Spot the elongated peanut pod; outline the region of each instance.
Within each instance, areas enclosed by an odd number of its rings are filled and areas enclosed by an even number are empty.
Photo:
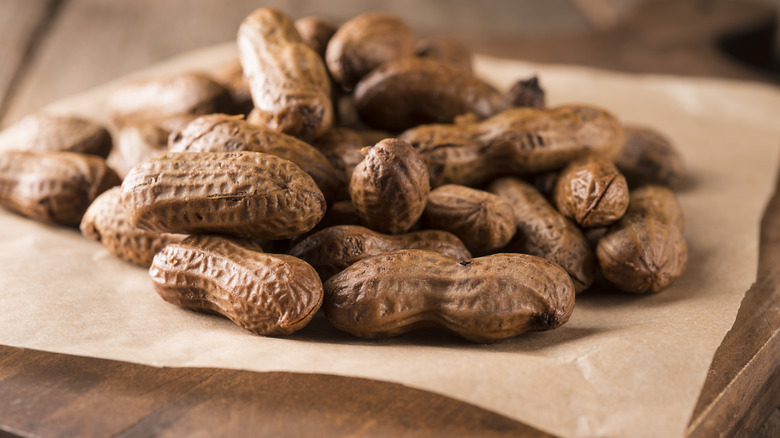
[[[259,335],[284,335],[292,333],[306,326],[321,305],[323,297],[322,285],[314,269],[304,262],[291,256],[260,253],[261,248],[249,242],[214,236],[192,236],[179,243],[168,244],[155,258],[149,272],[155,289],[164,300],[178,306],[202,312],[224,315],[238,325]]]
[[[456,124],[441,124],[420,126],[404,132],[398,137],[412,144],[427,163],[433,187],[450,183],[466,185],[474,185],[505,175],[535,173],[562,168],[571,161],[590,155],[597,155],[615,158],[621,151],[625,142],[622,127],[615,116],[602,109],[581,105],[569,105],[551,109],[516,108],[507,110],[481,122],[467,122]]]
[[[563,267],[572,278],[577,294],[586,289],[593,283],[595,274],[595,258],[592,250],[580,229],[562,215],[546,200],[542,194],[531,185],[514,177],[505,177],[491,183],[489,191],[498,195],[512,206],[517,227],[517,232],[514,239],[503,251],[514,251],[543,257]]]
[[[291,249],[290,254],[308,262],[317,270],[321,278],[325,280],[358,261],[379,254],[401,249],[419,249],[433,251],[458,259],[470,259],[471,255],[462,242],[454,235],[448,232],[437,230],[427,230],[396,235],[389,235],[376,232],[362,226],[342,225],[327,228],[315,233],[303,240]]]
[[[249,85],[255,107],[254,118],[269,128],[308,141],[320,136],[332,125],[333,111],[331,99],[331,83],[323,61],[319,54],[305,44],[290,18],[281,12],[268,8],[259,8],[245,18],[239,28],[237,39],[241,64]]]
[[[20,150],[36,152],[51,152],[62,151],[88,154],[106,158],[111,150],[112,146],[112,138],[109,132],[102,126],[94,122],[78,117],[39,113],[29,115],[0,133],[0,150]]]
[[[100,157],[71,152],[52,152],[40,153],[20,151],[1,151],[0,156],[0,205],[32,219],[44,222],[73,226],[78,226],[87,208],[96,197],[111,187],[121,183],[120,177]]]
[[[573,285],[567,273],[557,265],[538,257],[519,254],[499,254],[468,260],[458,260],[434,252],[419,250],[401,250],[361,260],[325,282],[324,308],[327,319],[337,328],[359,337],[376,338],[395,336],[422,327],[441,327],[469,340],[477,342],[492,342],[515,336],[526,331],[547,330],[558,327],[567,321],[573,310],[575,293]]]
[[[221,114],[212,114],[197,118],[191,122],[181,131],[170,137],[169,148],[170,152],[220,152],[253,151],[274,155],[293,162],[312,177],[329,202],[335,200],[342,191],[346,197],[345,179],[342,173],[336,170],[322,153],[307,143],[294,137],[274,131],[264,127],[250,124],[238,117]]]
[[[272,155],[255,152],[231,152],[168,153],[140,164],[132,169],[122,184],[122,201],[132,225],[156,232],[183,233],[215,233],[262,239],[283,239],[308,231],[322,218],[326,206],[324,197],[312,178],[292,162]]]

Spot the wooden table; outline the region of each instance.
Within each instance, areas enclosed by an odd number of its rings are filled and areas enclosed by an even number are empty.
[[[472,405],[402,385],[362,379],[313,374],[267,373],[198,368],[156,368],[126,363],[0,346],[0,434],[55,436],[122,436],[179,435],[207,432],[220,435],[261,434],[265,435],[388,436],[409,435],[548,436],[528,426]],[[641,13],[625,12],[619,23],[605,29],[604,8],[585,10],[573,7],[583,2],[546,2],[544,6],[505,2],[481,4],[477,15],[469,2],[435,1],[415,12],[413,25],[430,33],[451,34],[480,52],[535,61],[582,64],[624,71],[666,73],[736,78],[778,83],[778,75],[737,64],[719,51],[712,40],[727,33],[745,29],[766,30],[776,23],[770,10],[749,4],[703,2],[706,12],[688,2],[631,2]],[[0,125],[6,125],[47,103],[91,87],[180,52],[233,38],[238,23],[258,2],[245,0],[226,2],[170,0],[166,1],[102,2],[98,0],[6,0],[0,4],[0,43],[5,57],[0,69]],[[757,282],[747,291],[734,325],[718,349],[689,426],[690,438],[717,435],[780,436],[780,292],[780,193],[775,192],[762,221]],[[274,4],[298,16],[316,12],[338,21],[364,10],[377,9],[380,2],[357,5],[344,1],[328,3],[333,9],[321,10],[316,1]],[[522,19],[523,8],[540,9],[554,20],[540,26],[534,18]],[[518,32],[505,22],[485,20],[506,15],[508,9],[527,32]],[[441,26],[443,10],[458,24],[456,29]]]

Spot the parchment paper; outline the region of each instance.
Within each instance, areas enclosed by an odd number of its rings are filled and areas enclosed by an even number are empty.
[[[629,296],[596,288],[578,297],[572,320],[556,331],[527,334],[496,345],[474,345],[445,334],[426,332],[374,343],[356,339],[330,328],[321,315],[300,333],[288,338],[265,338],[249,334],[225,319],[184,311],[162,301],[152,290],[146,271],[113,258],[98,244],[84,239],[75,230],[43,225],[0,210],[0,344],[164,366],[212,366],[264,371],[276,370],[327,373],[392,381],[454,397],[562,436],[682,436],[717,346],[733,322],[743,294],[756,277],[759,218],[772,190],[778,161],[780,92],[771,86],[720,80],[620,74],[575,67],[538,65],[479,57],[479,74],[504,88],[514,80],[537,72],[552,104],[583,102],[604,106],[628,122],[639,122],[662,130],[678,145],[688,164],[690,180],[679,194],[686,217],[690,256],[686,272],[671,288],[655,296]],[[181,57],[140,75],[197,68],[207,71],[236,56],[232,43]],[[102,102],[111,84],[52,106],[50,111],[83,114],[103,121]]]

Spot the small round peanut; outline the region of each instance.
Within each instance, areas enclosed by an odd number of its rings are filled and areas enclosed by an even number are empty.
[[[170,132],[153,123],[145,123],[129,124],[120,128],[117,136],[116,143],[113,152],[109,157],[109,162],[117,171],[120,176],[124,176],[136,165],[142,162],[155,157],[168,151],[168,139]]]
[[[645,186],[632,192],[629,207],[624,217],[610,228],[597,244],[596,253],[600,269],[605,278],[621,290],[632,293],[660,292],[666,288],[683,273],[687,260],[688,251],[686,241],[682,233],[683,220],[678,202],[674,194],[663,186]]]
[[[589,157],[572,163],[561,172],[557,180],[554,192],[554,198],[556,206],[563,215],[574,220],[584,228],[591,228],[607,226],[617,221],[624,215],[629,203],[629,193],[627,184],[625,179],[610,160],[602,158]]]
[[[327,46],[331,38],[337,30],[337,26],[318,16],[307,16],[295,20],[294,24],[296,29],[301,36],[304,42],[324,59]]]
[[[368,227],[383,233],[396,234],[406,232],[420,217],[425,207],[430,190],[428,172],[424,162],[408,143],[397,139],[385,139],[371,147],[363,148],[365,158],[354,169],[349,187],[351,199],[362,220]]]
[[[685,169],[682,157],[672,144],[669,139],[653,129],[628,126],[623,128],[626,136],[626,145],[622,153],[616,160],[617,167],[626,178],[629,186],[633,188],[648,184],[655,184],[669,186],[679,185],[685,176]]]

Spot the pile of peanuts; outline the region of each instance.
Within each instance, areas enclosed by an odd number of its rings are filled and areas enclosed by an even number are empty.
[[[680,206],[671,190],[685,176],[680,156],[663,136],[647,128],[624,127],[609,111],[584,104],[545,108],[545,94],[536,78],[521,80],[504,93],[472,74],[471,54],[457,42],[443,39],[421,39],[396,15],[367,12],[337,27],[315,16],[294,20],[274,9],[262,8],[249,14],[238,29],[239,60],[212,77],[192,72],[129,83],[114,92],[106,104],[117,133],[78,117],[33,114],[7,130],[15,147],[0,151],[0,206],[43,222],[73,226],[123,260],[148,268],[154,288],[165,301],[195,311],[222,314],[240,326],[259,335],[288,335],[306,326],[322,306],[327,320],[340,330],[365,338],[383,338],[423,327],[440,327],[474,342],[494,342],[528,331],[555,329],[572,315],[576,295],[592,286],[598,272],[619,290],[637,294],[661,291],[682,274],[688,257]]]

